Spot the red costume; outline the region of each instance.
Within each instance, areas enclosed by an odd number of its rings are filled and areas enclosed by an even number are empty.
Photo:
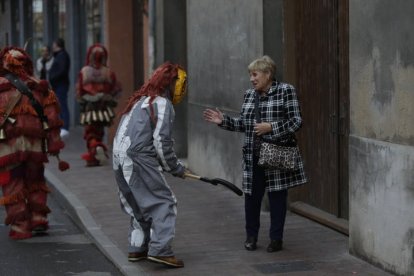
[[[48,154],[57,155],[64,145],[60,138],[60,128],[63,123],[59,118],[59,106],[54,92],[50,90],[47,82],[43,80],[38,80],[33,77],[33,67],[31,59],[23,49],[12,47],[7,47],[0,52],[0,185],[4,194],[0,200],[0,204],[5,206],[7,214],[5,225],[11,225],[9,236],[13,239],[23,239],[32,237],[32,231],[46,231],[48,227],[47,214],[51,211],[46,204],[48,190],[44,176],[44,163],[48,161]],[[31,91],[29,95],[22,92],[9,81],[10,76],[16,79],[20,79]],[[68,165],[61,162],[59,165]]]
[[[77,98],[80,104],[81,110],[80,123],[85,126],[84,133],[84,139],[86,140],[88,152],[81,156],[87,162],[87,166],[95,166],[102,165],[107,158],[107,146],[103,143],[104,127],[112,125],[112,119],[115,117],[113,109],[116,105],[115,97],[120,93],[121,89],[115,75],[106,65],[108,55],[106,49],[102,45],[94,44],[88,50],[86,64],[80,71],[77,84]]]

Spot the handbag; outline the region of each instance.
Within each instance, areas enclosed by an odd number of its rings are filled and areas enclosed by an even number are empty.
[[[281,170],[290,171],[296,170],[298,166],[298,161],[299,151],[297,145],[293,146],[284,146],[268,142],[261,141],[258,165],[267,168],[277,169]]]
[[[269,141],[262,138],[258,142],[260,143],[259,150],[258,148],[259,154],[258,165],[262,167],[281,170],[286,171],[292,171],[298,169],[298,164],[299,150],[297,144],[296,138],[293,136],[284,143],[279,142]],[[256,91],[255,100],[255,114],[256,120],[259,124],[261,122],[261,118],[259,110],[259,97]]]

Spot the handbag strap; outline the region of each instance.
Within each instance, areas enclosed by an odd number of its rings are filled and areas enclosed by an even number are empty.
[[[256,90],[255,92],[255,115],[256,123],[261,123],[261,117],[259,107],[259,100],[260,102],[259,94]]]

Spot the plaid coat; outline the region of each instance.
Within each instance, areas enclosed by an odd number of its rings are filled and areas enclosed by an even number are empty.
[[[263,139],[278,141],[282,141],[287,139],[301,127],[302,121],[299,104],[295,89],[292,85],[286,83],[274,82],[265,96],[261,96],[259,106],[262,122],[267,122],[271,124],[272,130],[270,133],[263,135]],[[243,151],[243,191],[247,194],[251,194],[253,183],[253,147],[255,116],[255,89],[250,89],[245,92],[243,105],[240,113],[240,117],[231,117],[224,113],[224,119],[220,127],[227,130],[241,132],[245,132]],[[283,190],[306,183],[307,181],[303,166],[302,158],[299,156],[298,162],[299,166],[296,171],[288,172],[282,171],[275,169],[265,169],[265,174],[266,188],[268,192]]]

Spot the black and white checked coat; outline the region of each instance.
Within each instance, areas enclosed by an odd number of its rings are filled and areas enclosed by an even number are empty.
[[[265,140],[284,141],[301,127],[302,121],[299,104],[295,89],[292,85],[280,82],[274,82],[266,95],[260,97],[259,106],[262,122],[267,122],[271,124],[273,130],[269,133],[262,136]],[[220,127],[227,130],[233,131],[244,132],[245,134],[243,150],[243,191],[247,194],[251,194],[253,183],[253,147],[255,116],[255,89],[250,89],[245,92],[243,105],[241,110],[240,117],[230,117],[224,113],[224,119]],[[303,166],[302,158],[299,156],[298,164],[299,164],[298,170],[291,172],[287,172],[274,169],[265,169],[265,174],[266,188],[268,192],[283,190],[306,183],[307,181]]]

